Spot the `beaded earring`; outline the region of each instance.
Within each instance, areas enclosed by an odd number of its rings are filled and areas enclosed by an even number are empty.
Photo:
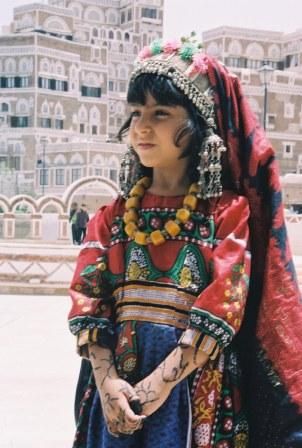
[[[121,195],[125,198],[129,197],[129,193],[132,188],[141,177],[143,177],[143,170],[139,160],[136,154],[131,146],[129,146],[123,157],[121,164],[119,176],[119,182]]]
[[[222,194],[221,173],[222,175],[221,153],[227,151],[223,141],[219,135],[215,133],[212,128],[208,128],[202,143],[201,149],[199,153],[200,157],[200,164],[197,168],[200,174],[199,175],[198,185],[200,186],[200,193],[196,194],[199,198],[206,199],[212,197],[217,197]]]

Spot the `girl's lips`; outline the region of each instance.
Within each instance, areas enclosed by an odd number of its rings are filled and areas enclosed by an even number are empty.
[[[145,150],[153,148],[156,145],[149,143],[140,143],[139,142],[138,147],[141,149]]]

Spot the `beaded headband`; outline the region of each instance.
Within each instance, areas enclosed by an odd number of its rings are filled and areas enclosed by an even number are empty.
[[[140,53],[135,63],[135,67],[130,80],[134,79],[141,74],[146,73],[162,75],[171,79],[172,83],[188,97],[200,112],[208,127],[215,128],[215,121],[214,104],[211,90],[208,79],[206,75],[208,68],[208,58],[200,49],[197,45],[187,41],[182,44],[178,41],[170,41],[165,44],[158,40],[151,43],[149,47],[144,47]]]
[[[196,168],[200,173],[198,183],[200,187],[200,191],[197,196],[204,199],[221,196],[222,192],[221,175],[222,170],[221,159],[221,154],[226,151],[225,144],[217,132],[214,101],[211,87],[207,76],[209,59],[207,55],[202,52],[200,45],[188,38],[180,41],[169,41],[164,43],[160,40],[156,40],[142,49],[138,56],[130,79],[130,83],[142,74],[150,74],[161,75],[169,78],[172,82],[195,106],[204,120],[206,127],[204,139],[201,143],[200,158],[200,165]],[[134,155],[130,153],[125,155],[120,172],[120,181],[123,195],[127,196],[130,185],[125,172],[130,172]],[[135,176],[131,175],[132,183]]]

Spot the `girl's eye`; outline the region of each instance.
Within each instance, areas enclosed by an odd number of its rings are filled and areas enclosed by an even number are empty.
[[[132,111],[131,114],[131,118],[138,117],[140,116],[140,113],[137,109],[136,111]]]
[[[157,110],[155,113],[156,116],[168,116],[169,114],[167,111],[163,110]]]

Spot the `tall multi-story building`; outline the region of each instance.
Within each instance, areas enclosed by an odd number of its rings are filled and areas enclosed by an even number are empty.
[[[62,194],[68,185],[79,178],[89,175],[102,175],[116,182],[118,174],[119,160],[124,147],[116,141],[116,135],[126,116],[126,85],[136,56],[140,48],[154,39],[162,36],[164,0],[49,0],[47,5],[35,3],[15,8],[13,21],[0,40],[0,192],[9,195],[24,193],[35,195],[50,193]]]
[[[270,81],[266,83],[267,99],[267,109],[265,115],[266,131],[276,151],[282,174],[289,173],[302,173],[302,29],[294,33],[286,34],[279,32],[265,31],[223,26],[203,33],[203,41],[206,52],[217,57],[239,76],[244,86],[244,90],[254,111],[262,122],[264,117],[264,86],[260,75],[262,66],[267,64],[273,68]]]

